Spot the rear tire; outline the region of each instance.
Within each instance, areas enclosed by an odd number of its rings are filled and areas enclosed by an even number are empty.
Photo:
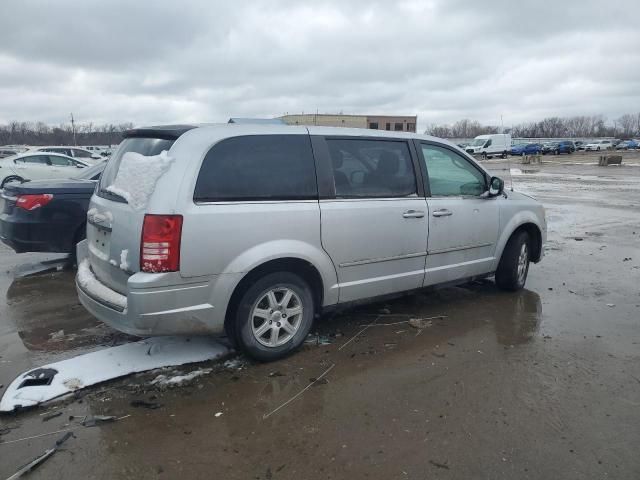
[[[302,345],[312,326],[315,313],[314,295],[308,283],[302,277],[290,272],[276,272],[265,275],[253,283],[242,296],[235,313],[234,326],[235,343],[244,353],[258,361],[267,362],[282,358],[290,354]]]
[[[496,283],[500,289],[511,291],[516,291],[522,289],[525,285],[529,267],[531,250],[530,245],[530,241],[528,233],[524,231],[520,231],[509,239],[501,257],[495,276]]]
[[[17,182],[24,183],[24,179],[18,176],[13,175],[5,178],[0,184],[0,189],[4,189],[5,185],[11,182]]]
[[[507,153],[505,150],[502,154],[502,159],[506,159],[507,157]]]
[[[485,160],[487,159],[487,154],[488,153],[484,152],[482,154],[482,159]]]

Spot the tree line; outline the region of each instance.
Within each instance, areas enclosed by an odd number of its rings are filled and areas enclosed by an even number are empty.
[[[0,124],[0,145],[104,145],[116,145],[120,143],[123,132],[132,128],[134,123],[108,124],[97,125],[90,122],[77,124],[73,126],[69,123],[64,123],[57,126],[51,126],[41,122],[25,122],[11,121],[4,125]]]
[[[521,138],[575,138],[610,137],[628,139],[640,136],[640,113],[635,114],[626,114],[608,123],[603,115],[587,116],[559,117],[548,117],[536,122],[527,122],[503,129],[505,133],[511,133],[512,137]],[[482,125],[478,121],[463,119],[449,125],[431,124],[424,133],[443,138],[471,138],[485,134],[499,133],[502,129],[498,126]]]

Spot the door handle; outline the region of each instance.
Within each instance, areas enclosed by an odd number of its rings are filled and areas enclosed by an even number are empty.
[[[433,216],[435,217],[439,217],[450,216],[454,213],[447,209],[439,209],[441,210],[436,210],[433,212]]]
[[[403,213],[403,218],[423,218],[425,215],[423,211],[409,210]]]

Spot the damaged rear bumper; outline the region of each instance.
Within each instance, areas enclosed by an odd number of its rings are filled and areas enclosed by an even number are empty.
[[[76,287],[79,299],[82,305],[97,318],[113,328],[128,334],[140,336],[168,335],[221,334],[224,330],[224,323],[211,301],[211,284],[207,281],[175,286],[149,286],[147,282],[139,282],[146,288],[136,288],[136,275],[147,276],[151,274],[135,274],[130,277],[126,296],[112,290],[107,286],[100,283],[98,288],[88,289],[76,279]],[[78,266],[87,258],[86,241],[78,243]],[[119,296],[123,299],[114,302]],[[95,281],[100,282],[94,275]]]

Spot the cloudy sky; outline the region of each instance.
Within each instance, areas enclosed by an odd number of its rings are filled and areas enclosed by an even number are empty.
[[[226,121],[229,116],[270,116],[311,111],[380,114],[418,114],[420,127],[467,118],[498,125],[503,114],[505,126],[551,115],[603,114],[612,120],[624,113],[640,112],[640,1],[544,0],[431,0],[241,1],[43,0],[2,0],[2,27],[0,31],[0,120],[43,121],[54,125],[67,120],[71,110],[79,121],[151,123]]]

